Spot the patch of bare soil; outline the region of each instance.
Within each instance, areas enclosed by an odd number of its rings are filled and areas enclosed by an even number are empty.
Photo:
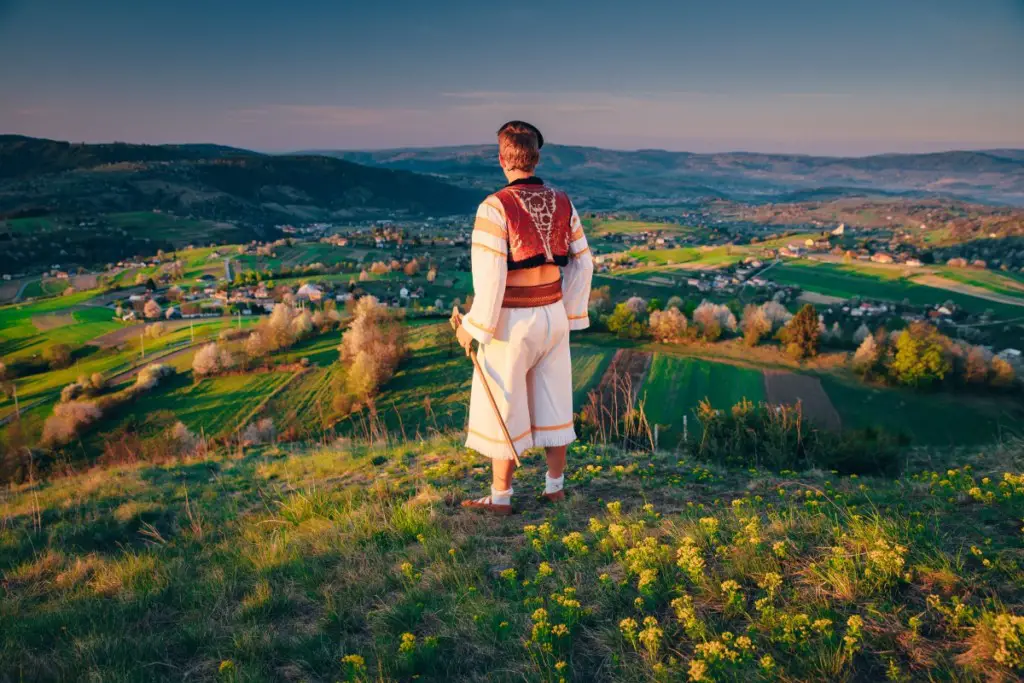
[[[846,301],[846,299],[839,297],[826,295],[815,292],[803,291],[798,298],[802,302],[820,305],[833,305],[842,303]]]
[[[39,331],[44,332],[71,324],[75,322],[74,318],[71,312],[58,313],[35,316],[32,317],[32,323]]]
[[[583,411],[593,413],[596,409],[602,416],[588,415],[592,418],[597,419],[611,417],[615,422],[635,403],[650,365],[652,357],[651,353],[630,349],[618,349],[596,389],[592,393],[592,401]]]
[[[20,280],[14,280],[8,281],[0,280],[0,303],[5,303],[13,300],[17,295],[20,290],[22,283]]]
[[[98,284],[98,274],[94,273],[87,273],[83,274],[77,275],[71,277],[71,286],[80,291],[92,289],[96,288]]]
[[[764,377],[767,402],[778,405],[794,405],[801,402],[804,417],[823,428],[838,431],[842,425],[840,417],[818,378],[784,371],[765,370]]]

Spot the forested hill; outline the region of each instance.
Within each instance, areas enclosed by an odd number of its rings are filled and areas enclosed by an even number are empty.
[[[955,151],[923,154],[888,154],[860,157],[835,157],[737,152],[702,154],[656,150],[627,151],[551,144],[545,147],[539,172],[568,189],[614,207],[721,197],[746,201],[778,201],[779,196],[824,188],[843,194],[879,193],[953,197],[969,200],[1024,205],[1024,150]],[[324,151],[316,152],[362,163],[440,175],[469,186],[485,186],[500,180],[494,144],[469,146],[361,151]]]
[[[30,212],[34,215],[75,213],[80,214],[160,209],[186,213],[197,217],[268,224],[293,220],[328,220],[332,218],[387,213],[418,215],[447,215],[470,212],[479,198],[477,193],[454,187],[444,181],[401,170],[368,167],[341,159],[312,155],[266,155],[241,149],[205,144],[176,145],[80,144],[8,135],[0,137],[0,217]]]

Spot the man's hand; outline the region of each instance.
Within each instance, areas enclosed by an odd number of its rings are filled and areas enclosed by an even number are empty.
[[[472,350],[473,338],[467,330],[460,324],[456,330],[456,337],[458,342],[465,352],[468,357]]]

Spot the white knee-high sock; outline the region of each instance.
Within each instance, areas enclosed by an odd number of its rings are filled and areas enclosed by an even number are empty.
[[[545,479],[545,493],[550,494],[557,493],[563,489],[564,479],[564,473],[556,478],[552,477],[550,474],[546,474]]]
[[[513,493],[513,488],[511,487],[504,491],[496,490],[492,485],[491,492],[491,503],[497,505],[511,505],[511,497]]]

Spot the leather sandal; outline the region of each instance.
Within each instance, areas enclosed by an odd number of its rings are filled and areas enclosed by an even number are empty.
[[[491,502],[491,497],[487,496],[480,499],[462,501],[461,507],[480,511],[499,516],[507,516],[512,514],[513,510],[511,504],[495,504]]]

